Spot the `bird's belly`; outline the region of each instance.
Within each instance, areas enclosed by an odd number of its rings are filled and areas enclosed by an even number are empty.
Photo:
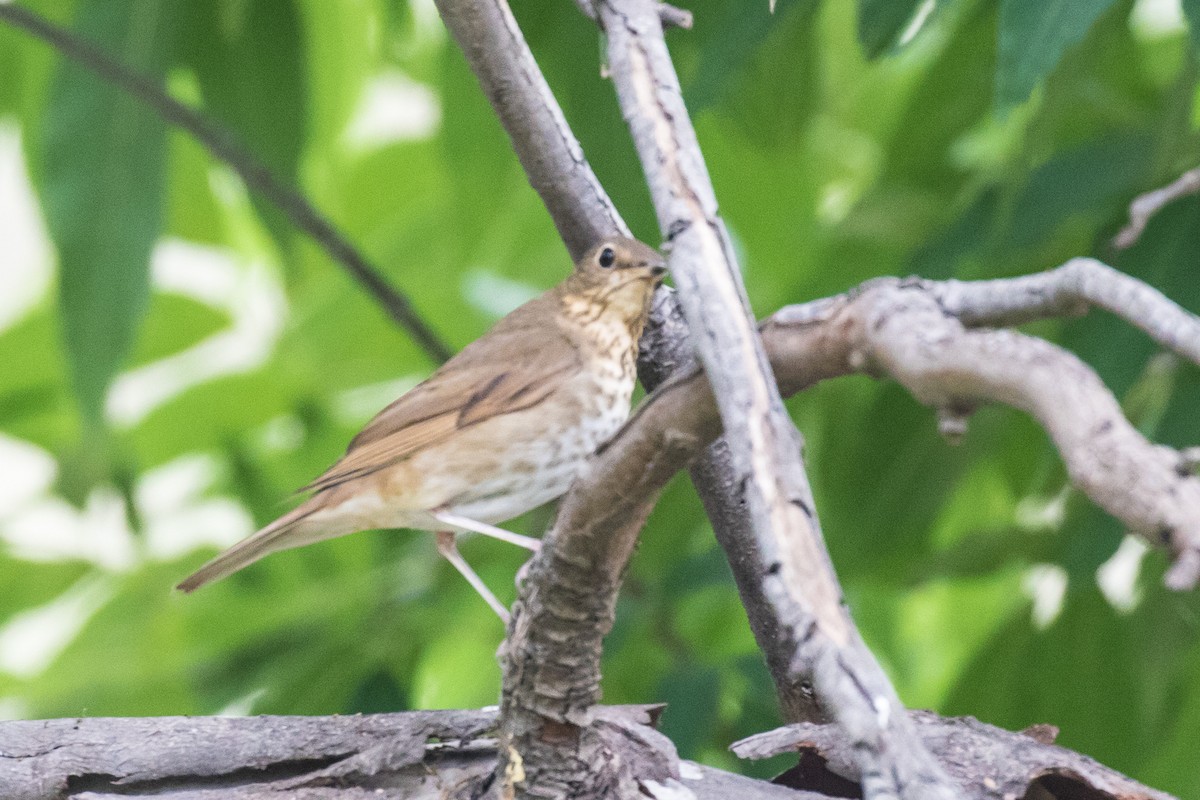
[[[504,458],[495,462],[495,468],[482,475],[447,504],[446,510],[468,518],[493,524],[513,518],[563,495],[580,472],[590,455],[617,431],[628,417],[632,379],[616,382],[615,378],[608,386],[602,381],[588,381],[576,389],[576,395],[586,412],[566,424],[533,410],[520,413],[529,415],[521,427],[529,427],[507,443]]]

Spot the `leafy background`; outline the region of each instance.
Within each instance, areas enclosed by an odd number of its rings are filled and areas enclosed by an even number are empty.
[[[0,26],[0,287],[0,713],[10,717],[241,713],[328,714],[495,703],[500,624],[436,555],[431,536],[408,532],[366,534],[279,555],[189,598],[169,589],[207,556],[285,510],[290,492],[323,469],[364,421],[433,366],[340,269],[192,140],[19,32]],[[694,0],[695,30],[669,36],[757,313],[835,292],[878,274],[973,278],[1031,273],[1078,255],[1096,254],[1200,311],[1200,201],[1170,205],[1130,252],[1108,250],[1129,199],[1200,162],[1197,0],[879,0],[760,3]],[[855,378],[822,386],[793,401],[830,547],[860,624],[908,703],[1014,728],[1045,721],[1062,727],[1061,742],[1183,797],[1200,797],[1200,601],[1161,590],[1162,559],[1123,539],[1118,525],[1071,490],[1046,438],[1029,420],[1003,408],[980,411],[960,447],[939,439],[932,413],[893,386]],[[28,5],[98,42],[227,126],[280,176],[296,184],[403,288],[446,340],[461,347],[508,309],[565,274],[564,249],[429,0],[27,0]],[[778,724],[771,690],[725,566],[688,483],[677,480],[657,507],[632,566],[604,659],[606,701],[670,702],[663,724],[685,756],[761,775],[773,766],[739,764],[724,749],[732,739]],[[570,4],[518,0],[513,6],[594,167],[637,233],[657,242],[648,197],[609,85],[600,77],[598,33]],[[1032,327],[1094,363],[1145,433],[1174,447],[1200,443],[1200,370],[1158,353],[1138,332],[1102,315]],[[505,599],[522,556],[502,544],[469,539],[463,550]],[[544,510],[512,525],[536,534],[548,519]]]

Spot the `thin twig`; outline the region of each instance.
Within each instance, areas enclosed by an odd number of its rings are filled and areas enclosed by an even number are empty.
[[[1147,192],[1135,198],[1129,205],[1129,223],[1114,238],[1112,242],[1114,248],[1121,250],[1127,249],[1137,242],[1152,217],[1167,205],[1186,196],[1200,192],[1200,166],[1187,172],[1167,186]]]
[[[0,19],[50,45],[61,55],[79,63],[150,107],[166,122],[187,131],[217,159],[226,163],[240,175],[245,184],[277,206],[293,223],[321,246],[331,258],[350,273],[434,361],[446,361],[453,352],[415,310],[409,298],[391,286],[354,246],[298,192],[284,184],[234,140],[230,133],[196,111],[171,98],[157,83],[121,64],[89,42],[20,5],[0,3]]]

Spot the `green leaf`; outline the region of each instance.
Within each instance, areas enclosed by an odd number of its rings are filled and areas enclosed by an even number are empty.
[[[859,0],[858,21],[858,37],[868,58],[874,59],[893,46],[911,19],[921,0]]]
[[[1182,0],[1182,10],[1187,20],[1193,43],[1196,48],[1200,50],[1200,0]]]
[[[92,567],[86,563],[78,561],[52,562],[31,562],[0,554],[0,584],[6,588],[0,599],[0,625],[7,623],[12,616],[22,611],[49,603],[64,592]]]
[[[40,308],[11,328],[0,333],[0,431],[50,450],[64,439],[72,438],[77,430],[77,416],[71,402],[70,392],[63,375],[64,361],[57,332],[57,314],[51,308]]]
[[[1014,613],[958,676],[953,692],[939,711],[946,714],[969,714],[1013,731],[1037,723],[1050,723],[1061,727],[1060,745],[1086,753],[1115,769],[1136,775],[1149,758],[1161,752],[1181,714],[1181,699],[1194,695],[1194,659],[1197,643],[1195,598],[1173,594],[1158,585],[1158,576],[1151,574],[1143,577],[1144,601],[1128,615],[1119,614],[1086,578],[1071,582],[1061,613],[1045,630],[1033,625],[1029,613]]]
[[[308,94],[304,30],[293,0],[193,0],[188,7],[188,21],[181,47],[187,64],[196,71],[205,111],[232,131],[253,157],[284,183],[294,183],[308,133]],[[285,244],[293,234],[293,228],[277,209],[255,196],[255,206],[276,239]]]
[[[997,104],[1003,108],[1023,102],[1038,83],[1052,72],[1063,55],[1075,44],[1081,41],[1097,18],[1113,4],[1114,0],[1073,0],[1069,2],[1047,2],[1043,0],[1002,0],[999,17],[999,56],[996,74]]]
[[[228,316],[210,306],[185,296],[162,292],[153,295],[145,321],[144,330],[129,360],[130,366],[137,366],[173,355],[195,344],[225,327],[230,321]]]
[[[128,357],[149,296],[149,257],[163,220],[165,129],[161,120],[139,102],[72,63],[63,62],[55,76],[43,128],[42,149],[44,169],[40,192],[50,233],[58,249],[60,272],[60,299],[66,347],[75,389],[85,418],[95,426],[101,423],[104,395],[112,377]],[[146,75],[161,76],[169,43],[169,6],[150,0],[92,0],[81,5],[74,29]]]

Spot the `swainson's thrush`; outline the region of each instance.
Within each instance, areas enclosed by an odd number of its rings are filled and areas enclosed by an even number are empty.
[[[304,489],[314,493],[307,501],[207,563],[177,587],[188,592],[249,565],[270,553],[366,529],[413,528],[438,532],[439,549],[504,619],[508,613],[458,554],[453,531],[471,530],[536,549],[537,541],[492,527],[563,495],[589,455],[617,431],[628,416],[635,375],[637,344],[648,314],[651,297],[665,270],[661,254],[639,241],[618,237],[591,248],[564,282],[510,313],[426,380],[384,409],[352,440],[344,457]]]

